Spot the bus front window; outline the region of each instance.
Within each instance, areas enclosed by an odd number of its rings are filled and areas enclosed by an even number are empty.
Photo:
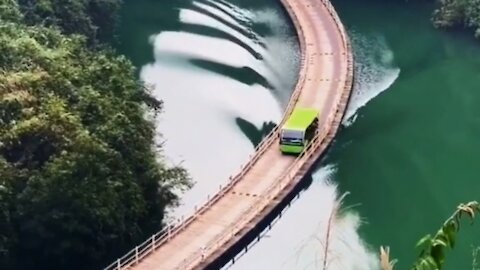
[[[299,145],[303,144],[304,136],[304,132],[299,130],[288,130],[284,129],[281,133],[281,143],[286,144],[290,144]]]

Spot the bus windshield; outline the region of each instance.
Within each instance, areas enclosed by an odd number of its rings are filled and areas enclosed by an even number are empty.
[[[304,132],[299,130],[293,130],[283,129],[281,135],[281,141],[282,143],[301,144],[303,143],[304,136]]]

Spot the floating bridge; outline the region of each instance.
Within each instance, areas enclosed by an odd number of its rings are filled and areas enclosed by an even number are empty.
[[[230,178],[228,183],[223,187],[192,215],[156,234],[121,258],[111,264],[104,270],[186,270],[207,268],[247,234],[264,218],[293,190],[331,143],[342,120],[352,88],[353,72],[353,59],[351,47],[346,31],[331,3],[327,0],[281,0],[295,27],[300,45],[301,55],[301,64],[297,83],[285,112],[280,126],[284,123],[295,106],[312,107],[320,109],[319,128],[314,139],[299,157],[281,155],[279,148],[279,128],[275,128],[256,148],[254,153],[238,175]]]

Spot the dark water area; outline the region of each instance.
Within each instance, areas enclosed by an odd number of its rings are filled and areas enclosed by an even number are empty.
[[[459,203],[480,199],[480,144],[478,138],[480,130],[480,92],[478,87],[480,79],[480,41],[474,40],[467,32],[450,32],[434,29],[429,19],[434,6],[427,2],[335,0],[334,4],[348,29],[363,33],[379,33],[384,36],[393,53],[396,65],[401,69],[400,76],[388,90],[377,97],[361,110],[355,123],[341,131],[334,148],[326,162],[337,164],[336,180],[341,190],[351,192],[346,201],[347,205],[359,204],[356,208],[366,223],[361,227],[360,233],[373,250],[377,251],[380,245],[391,246],[392,257],[399,259],[396,269],[408,269],[416,256],[415,243],[426,233],[434,234],[446,218],[450,216]],[[478,224],[471,226],[464,221],[455,251],[448,254],[446,269],[472,269],[472,246],[480,246],[480,228]]]

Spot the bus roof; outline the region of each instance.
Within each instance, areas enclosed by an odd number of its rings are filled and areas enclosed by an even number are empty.
[[[295,107],[290,116],[285,123],[282,128],[285,129],[302,130],[306,130],[318,115],[319,111],[315,109],[311,108],[307,108]]]

